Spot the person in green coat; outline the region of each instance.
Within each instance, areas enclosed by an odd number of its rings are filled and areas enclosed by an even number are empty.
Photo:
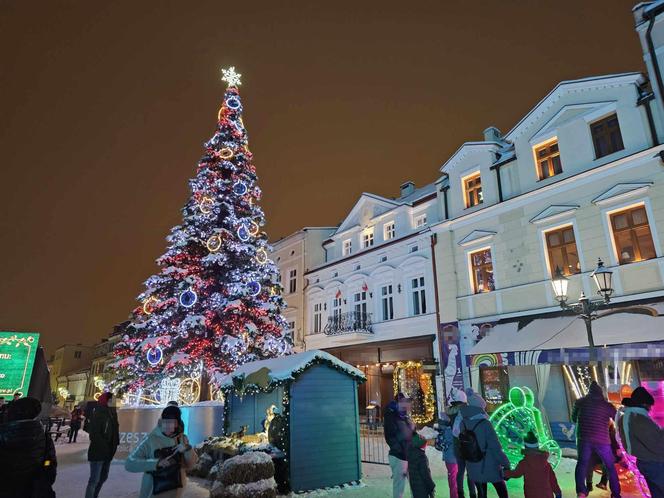
[[[129,472],[144,472],[138,498],[153,498],[154,472],[160,468],[178,465],[182,487],[158,493],[159,498],[182,498],[186,484],[186,471],[192,468],[196,463],[198,458],[185,433],[185,427],[181,417],[181,410],[176,406],[167,406],[163,411],[157,425],[153,430],[131,453],[125,462],[125,469]],[[164,449],[171,456],[158,458],[157,453],[162,453]]]
[[[108,477],[111,462],[119,444],[119,427],[116,409],[108,405],[112,398],[112,393],[104,392],[99,397],[89,425],[89,431],[90,443],[88,451],[88,459],[90,463],[90,476],[86,490],[85,498],[97,498],[103,484]]]

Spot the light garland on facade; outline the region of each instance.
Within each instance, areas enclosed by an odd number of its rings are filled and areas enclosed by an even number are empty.
[[[400,383],[400,377],[403,373],[411,384],[416,384],[417,388],[422,391],[422,409],[420,413],[411,413],[411,417],[414,422],[418,424],[426,424],[434,419],[436,408],[436,403],[433,385],[430,374],[422,373],[422,363],[415,361],[409,361],[407,362],[397,362],[394,369],[393,376],[393,384],[394,396],[405,390],[404,394],[413,399],[420,392],[416,389],[414,393],[408,391],[416,386],[411,385],[406,388]]]

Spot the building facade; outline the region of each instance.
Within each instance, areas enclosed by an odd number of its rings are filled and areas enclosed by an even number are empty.
[[[327,262],[306,272],[307,286],[305,292],[307,315],[304,341],[306,349],[322,349],[363,370],[369,380],[359,388],[359,403],[362,413],[373,406],[382,407],[394,397],[395,391],[404,391],[415,399],[415,414],[422,423],[433,418],[438,350],[436,341],[437,319],[433,264],[435,239],[429,225],[438,221],[436,192],[433,184],[417,189],[411,181],[401,186],[401,195],[395,199],[364,193],[344,220],[324,244]]]
[[[306,280],[304,276],[309,269],[321,265],[325,260],[325,254],[322,244],[337,227],[306,227],[273,243],[272,248],[271,258],[279,268],[279,280],[282,286],[284,299],[287,307],[283,312],[292,335],[295,350],[299,352],[304,351],[304,341],[306,317],[305,294]]]
[[[660,358],[664,349],[664,231],[664,110],[658,89],[661,78],[648,54],[664,43],[661,3],[639,5],[635,13],[649,74],[629,73],[561,82],[505,135],[490,126],[481,141],[464,143],[441,167],[442,176],[436,183],[441,221],[431,228],[438,238],[436,249],[444,362],[442,366],[447,393],[454,386],[471,385],[483,393],[491,409],[505,401],[511,386],[528,386],[538,393],[538,402],[554,426],[566,427],[572,402],[584,393],[591,378],[600,378],[612,390],[643,384],[664,396],[664,366]],[[600,259],[612,273],[613,295],[592,326],[602,367],[591,368],[585,322],[561,308],[550,283],[558,270],[569,280],[568,297],[572,303],[584,295],[597,300],[597,288],[591,277]],[[645,33],[652,22],[652,47]]]

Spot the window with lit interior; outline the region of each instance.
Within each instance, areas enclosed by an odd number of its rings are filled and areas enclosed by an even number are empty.
[[[581,272],[578,253],[575,240],[574,231],[572,225],[545,232],[546,243],[549,261],[551,275],[555,275],[556,268],[560,268],[564,275],[569,275]]]
[[[617,253],[619,264],[625,264],[655,258],[656,253],[650,229],[645,206],[641,205],[634,207],[610,214],[610,219],[614,242]]]
[[[537,169],[539,180],[542,180],[562,173],[562,166],[560,156],[559,147],[557,139],[554,139],[538,146],[534,147],[534,152],[537,165]]]
[[[470,260],[473,283],[473,292],[478,293],[489,292],[495,290],[491,252],[491,249],[484,249],[470,254]]]
[[[483,202],[483,198],[481,182],[481,176],[479,172],[463,179],[465,201],[466,209],[480,204]]]

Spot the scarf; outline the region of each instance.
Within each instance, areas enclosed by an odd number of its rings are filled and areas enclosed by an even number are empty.
[[[623,421],[623,428],[625,436],[625,442],[626,450],[628,454],[632,455],[631,447],[630,430],[630,414],[637,414],[645,416],[649,418],[649,412],[645,408],[639,407],[628,407],[624,410]]]

